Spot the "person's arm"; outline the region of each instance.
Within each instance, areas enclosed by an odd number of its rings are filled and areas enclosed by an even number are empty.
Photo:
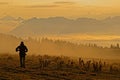
[[[26,49],[25,52],[28,52],[28,48],[25,46]]]
[[[16,52],[19,51],[19,45],[16,49]]]

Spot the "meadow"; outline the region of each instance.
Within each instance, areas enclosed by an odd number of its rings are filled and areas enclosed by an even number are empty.
[[[40,55],[27,55],[26,58],[26,68],[23,68],[19,67],[19,58],[18,54],[0,54],[0,80],[120,80],[120,60],[115,59],[113,60],[108,59],[88,58],[84,58],[80,57],[80,58],[75,57],[59,56]]]

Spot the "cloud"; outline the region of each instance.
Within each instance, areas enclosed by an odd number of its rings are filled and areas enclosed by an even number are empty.
[[[56,4],[75,4],[75,2],[70,2],[64,1],[60,1],[58,2],[53,2]]]
[[[33,5],[29,6],[26,7],[30,8],[50,8],[59,7],[59,5]]]
[[[0,5],[4,5],[8,4],[8,2],[0,2]]]
[[[44,4],[40,5],[42,4],[38,5],[30,5],[24,7],[31,8],[51,8],[62,7],[62,5],[70,5],[75,4],[75,2],[71,2],[63,1],[57,1],[59,2],[54,2],[51,4]]]

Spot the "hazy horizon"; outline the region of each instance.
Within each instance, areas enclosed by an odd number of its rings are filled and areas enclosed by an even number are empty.
[[[7,52],[14,52],[14,49],[11,49],[18,45],[19,41],[23,39],[20,38],[33,38],[38,39],[42,37],[43,38],[48,38],[53,40],[57,40],[59,44],[53,41],[49,41],[49,39],[47,42],[39,43],[39,45],[36,44],[37,42],[33,40],[33,44],[32,44],[28,41],[26,41],[29,46],[30,46],[31,52],[37,54],[37,50],[42,53],[42,50],[44,53],[53,54],[62,53],[62,51],[68,55],[70,54],[71,56],[74,52],[78,53],[75,55],[81,55],[79,48],[82,50],[83,49],[84,54],[87,55],[89,51],[87,53],[86,49],[91,50],[89,55],[94,56],[99,56],[97,55],[104,57],[104,52],[106,57],[111,57],[113,55],[118,55],[119,48],[115,49],[110,48],[110,49],[102,48],[102,49],[99,47],[95,48],[91,47],[93,48],[84,47],[84,49],[75,44],[78,43],[83,43],[85,44],[94,43],[100,46],[109,46],[112,44],[116,46],[117,43],[120,44],[120,10],[119,12],[120,6],[120,1],[118,0],[5,0],[7,1],[1,0],[0,3],[0,11],[1,9],[0,16],[0,33],[4,33],[2,34],[4,35],[0,34],[2,36],[1,41],[1,48],[4,53],[6,50],[6,46],[9,48]],[[61,49],[61,44],[66,44],[66,49],[62,48]],[[8,43],[7,40],[11,40],[9,42],[9,46],[8,46],[3,44]],[[50,48],[47,52],[46,48]],[[41,51],[39,51],[39,46],[41,49]],[[72,44],[68,42],[76,43]],[[117,52],[114,54],[114,50],[115,51]],[[108,53],[112,54],[109,56]],[[11,46],[12,44],[15,44],[11,47]],[[32,39],[29,40],[32,42]],[[68,41],[66,42],[64,43],[64,41]],[[103,50],[103,52],[100,51]]]
[[[78,40],[118,40],[120,39],[120,35],[118,31],[119,27],[119,21],[117,20],[120,20],[120,16],[108,17],[104,19],[100,19],[100,20],[94,18],[80,17],[75,19],[71,19],[63,17],[52,17],[44,18],[32,17],[29,19],[25,19],[21,17],[17,17],[17,18],[10,16],[5,16],[0,18],[0,33],[2,33],[9,34],[14,35],[20,37],[48,37],[56,39],[62,39],[63,37],[63,40],[68,40],[72,39],[77,41]],[[81,27],[85,25],[86,28],[84,28],[88,31],[83,32],[85,31],[83,30],[81,34],[81,30],[83,28],[75,29],[77,30],[73,32],[70,32],[71,29],[75,27],[75,25],[78,25],[78,27]],[[105,25],[107,27],[108,31],[99,31],[99,28],[101,27],[102,25],[104,30],[105,29]],[[23,33],[28,31],[23,31],[25,30],[30,30],[30,28],[34,29],[35,31],[32,31],[28,33]],[[93,29],[95,28],[92,33],[89,31],[90,27],[92,30],[92,27],[93,26],[95,26]],[[56,33],[56,31],[58,31],[58,32],[63,28],[63,29],[64,32],[60,33]],[[41,30],[43,26],[44,28],[45,26],[49,29],[48,31],[47,29],[45,29]],[[71,26],[69,29],[67,30],[64,28],[67,26]],[[55,33],[49,33],[49,31],[50,30],[52,29],[53,29],[52,32],[54,32],[55,30]],[[39,27],[38,31],[37,30],[36,32],[35,27]],[[110,27],[112,31],[109,32],[109,29]],[[55,27],[58,28],[58,30],[56,29],[54,30]],[[13,31],[13,33],[11,34],[11,31]],[[71,23],[74,25],[72,26],[71,25]],[[86,26],[86,24],[88,24],[87,27]],[[38,32],[42,32],[40,33],[36,33]],[[110,25],[113,24],[113,26]],[[23,29],[20,28],[23,27]],[[112,29],[113,27],[114,29],[114,30]],[[21,30],[21,31],[18,30],[22,29]],[[64,30],[64,29],[66,30],[65,32]],[[78,30],[80,30],[80,31],[76,31]],[[38,25],[35,24],[37,23]],[[23,25],[25,24],[26,26]],[[97,24],[95,25],[92,24]],[[116,30],[117,32],[114,31]],[[68,32],[70,33],[65,33]],[[107,25],[105,24],[109,24]],[[99,26],[100,24],[101,26]],[[53,25],[54,27],[52,27]],[[34,28],[32,28],[33,26]],[[114,28],[115,26],[116,28]],[[114,23],[111,23],[112,22]],[[81,24],[78,24],[79,23]],[[62,26],[59,26],[60,25]],[[117,24],[117,27],[116,26]],[[87,29],[88,27],[88,30]],[[113,31],[115,32],[112,32]]]

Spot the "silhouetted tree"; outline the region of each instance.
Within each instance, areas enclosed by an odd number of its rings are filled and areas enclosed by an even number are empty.
[[[117,48],[119,48],[119,44],[117,42]]]

